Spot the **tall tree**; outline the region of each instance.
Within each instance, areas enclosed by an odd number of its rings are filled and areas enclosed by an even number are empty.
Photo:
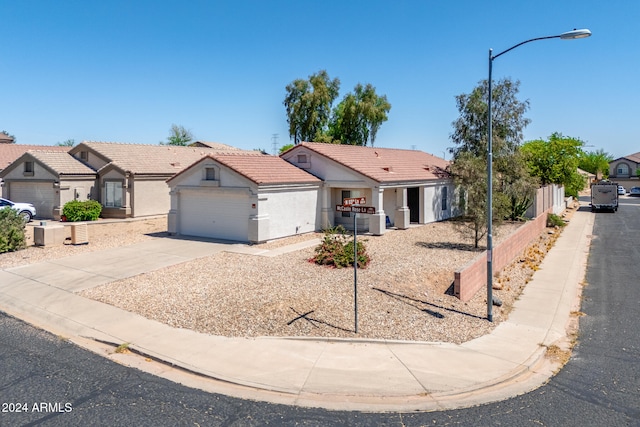
[[[367,145],[368,140],[373,147],[380,125],[388,119],[387,115],[391,108],[391,104],[387,100],[386,96],[378,96],[375,91],[375,87],[370,84],[365,85],[357,84],[353,93],[347,94],[334,110],[329,126],[329,134],[333,139],[338,140],[343,144],[358,145]]]
[[[578,172],[579,161],[583,154],[582,149],[584,142],[576,138],[566,137],[556,132],[551,135],[548,140],[537,140],[529,141],[523,145],[522,149],[531,174],[540,178],[542,184],[559,184],[564,185],[566,194],[577,197],[579,192],[584,186],[584,180]]]
[[[509,79],[502,79],[493,85],[492,96],[492,113],[493,189],[493,221],[499,221],[504,218],[519,218],[526,210],[530,203],[538,181],[530,176],[519,150],[523,139],[523,130],[531,121],[523,116],[529,107],[528,101],[520,101],[517,97],[519,90],[519,81],[514,82]],[[488,82],[484,80],[469,94],[463,94],[456,97],[456,103],[460,116],[452,124],[454,129],[450,137],[456,145],[448,150],[454,155],[450,169],[456,182],[466,195],[466,215],[472,227],[476,247],[486,232],[487,190],[487,150],[488,124],[487,120],[488,106]]]
[[[336,78],[332,80],[324,69],[310,76],[308,80],[296,79],[286,87],[286,96],[284,101],[289,127],[289,135],[296,144],[303,141],[312,141],[325,132],[330,118],[332,105],[339,92],[340,81]]]
[[[170,129],[170,134],[166,142],[160,142],[161,146],[162,145],[187,146],[193,139],[192,133],[184,127],[173,124]]]
[[[64,146],[71,147],[75,145],[75,140],[73,139],[68,139],[66,140],[61,142],[57,142],[56,145],[59,146]]]
[[[531,121],[523,116],[529,108],[529,100],[521,101],[517,98],[520,82],[505,78],[493,84],[492,93],[492,149],[494,158],[499,158],[503,155],[516,151],[522,142],[524,129]],[[459,152],[467,151],[486,159],[488,128],[487,116],[488,110],[488,81],[484,80],[469,94],[462,94],[456,97],[456,102],[460,117],[453,122],[454,131],[449,137],[458,146],[448,149],[455,158]]]

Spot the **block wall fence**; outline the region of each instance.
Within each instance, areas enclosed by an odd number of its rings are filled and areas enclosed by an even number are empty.
[[[498,273],[514,259],[523,252],[526,247],[545,229],[548,214],[554,210],[552,206],[535,218],[529,221],[517,229],[507,238],[498,245],[493,248],[493,267],[494,275]],[[486,288],[487,280],[487,251],[484,252],[459,270],[455,272],[454,287],[454,295],[463,301],[468,301],[482,288]]]

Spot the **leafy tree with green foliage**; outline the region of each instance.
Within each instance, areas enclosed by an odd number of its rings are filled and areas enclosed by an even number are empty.
[[[167,138],[167,142],[160,142],[161,145],[186,146],[193,140],[193,136],[191,132],[184,127],[172,124],[169,137]]]
[[[522,148],[524,156],[531,174],[540,178],[542,184],[559,184],[564,186],[566,195],[577,197],[579,191],[584,188],[584,179],[578,172],[579,161],[583,154],[582,149],[584,142],[576,138],[566,137],[556,132],[551,135],[548,140],[535,140],[526,142]]]
[[[318,73],[310,76],[309,80],[297,79],[286,87],[287,94],[283,103],[286,109],[289,128],[289,135],[296,145],[302,141],[308,141],[357,145],[365,146],[369,141],[373,147],[380,125],[387,120],[391,105],[385,96],[376,95],[375,87],[370,84],[356,84],[353,93],[348,93],[339,104],[332,109],[333,104],[338,95],[340,83],[338,78],[331,80],[324,69]]]
[[[290,149],[294,147],[296,145],[292,144],[284,144],[279,150],[279,154],[281,154]]]
[[[286,109],[287,119],[289,126],[289,135],[296,145],[303,141],[313,141],[326,130],[330,117],[332,104],[339,94],[340,81],[336,78],[332,80],[324,69],[310,76],[308,80],[298,79],[286,86],[286,96],[283,102]]]
[[[471,233],[474,240],[474,247],[478,249],[480,240],[483,239],[487,231],[487,185],[486,160],[469,152],[460,152],[450,166],[450,171],[453,177],[455,185],[460,187],[463,195],[464,203],[460,207],[464,213],[463,217],[463,221],[456,222],[458,230],[464,234]],[[497,212],[497,217],[500,217],[499,213],[494,208],[494,216]],[[497,204],[498,208],[502,205]]]
[[[493,85],[492,96],[492,106],[493,198],[493,221],[498,222],[504,218],[518,219],[522,216],[531,203],[538,181],[530,175],[520,151],[524,129],[531,121],[524,116],[529,106],[528,101],[520,101],[517,97],[520,82],[507,79],[502,79]],[[473,233],[475,248],[486,233],[487,213],[487,152],[488,124],[487,120],[488,106],[488,81],[484,80],[469,94],[463,94],[456,97],[456,103],[460,116],[452,124],[454,129],[449,138],[457,145],[449,149],[453,159],[450,169],[455,182],[465,193],[465,216]]]
[[[593,174],[601,178],[608,178],[609,174],[609,164],[615,157],[601,149],[589,152],[583,152],[579,159],[578,167],[585,171]]]
[[[59,146],[73,147],[76,143],[74,139],[68,139],[62,142],[57,142],[56,145]]]
[[[329,126],[328,134],[335,140],[339,140],[341,144],[357,145],[366,146],[369,140],[373,147],[380,125],[388,119],[387,115],[391,108],[391,104],[387,100],[386,96],[378,96],[375,91],[375,87],[370,84],[364,86],[357,84],[353,93],[347,94],[334,110]]]
[[[17,211],[10,207],[0,208],[0,253],[15,251],[26,248],[25,225],[25,220],[21,217]]]

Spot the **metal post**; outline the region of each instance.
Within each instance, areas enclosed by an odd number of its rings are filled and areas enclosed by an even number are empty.
[[[510,51],[520,46],[534,41],[559,38],[567,40],[584,38],[591,36],[591,31],[587,29],[574,30],[562,33],[558,35],[533,38],[519,43],[495,55],[492,55],[492,49],[489,49],[488,104],[488,114],[487,165],[487,265],[487,319],[492,323],[492,311],[493,299],[492,295],[493,277],[493,273],[492,260],[493,256],[492,229],[493,201],[492,194],[492,159],[493,155],[492,150],[492,66],[493,60]]]
[[[492,63],[494,58],[492,56],[492,49],[489,49],[489,65],[488,88],[488,119],[487,162],[487,317],[488,321],[492,322],[492,309],[493,303],[492,290],[493,282],[492,251],[493,247],[492,240],[492,217],[493,213],[492,182],[492,159],[493,155],[492,150]]]
[[[354,268],[354,328],[356,335],[358,332],[358,319],[357,296],[357,211],[354,215],[354,260],[353,264]]]

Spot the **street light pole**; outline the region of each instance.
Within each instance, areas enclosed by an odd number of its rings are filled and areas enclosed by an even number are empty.
[[[492,137],[492,75],[493,61],[500,56],[524,44],[540,40],[558,38],[568,40],[584,38],[591,36],[591,31],[586,29],[574,30],[553,36],[540,37],[526,40],[511,47],[493,56],[493,50],[489,48],[488,81],[488,99],[487,103],[488,109],[487,163],[487,320],[493,322],[492,306],[493,306],[493,238],[492,231],[493,201],[492,193],[493,189],[492,178],[493,174],[492,167],[493,160]]]

